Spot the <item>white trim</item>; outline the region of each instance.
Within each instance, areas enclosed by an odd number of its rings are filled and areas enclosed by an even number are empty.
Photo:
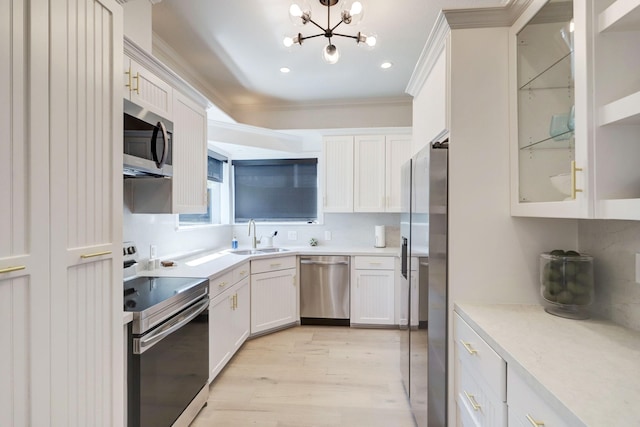
[[[433,28],[423,49],[405,91],[412,96],[416,96],[420,91],[436,63],[442,51],[446,46],[446,41],[450,33],[450,29],[443,11],[440,11]]]
[[[490,27],[507,27],[511,26],[530,4],[534,0],[514,0],[505,6],[484,8],[461,9],[443,10],[444,13],[451,29],[479,28]]]

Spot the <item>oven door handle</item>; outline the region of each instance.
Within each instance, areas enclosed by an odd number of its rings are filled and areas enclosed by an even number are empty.
[[[198,303],[184,312],[183,314],[178,316],[147,336],[134,340],[134,354],[142,354],[151,348],[156,344],[169,335],[178,330],[195,318],[208,308],[210,299],[206,298],[202,302]]]

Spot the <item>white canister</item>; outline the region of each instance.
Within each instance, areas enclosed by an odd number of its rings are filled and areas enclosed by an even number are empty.
[[[385,235],[386,234],[384,225],[379,225],[381,226],[375,226],[375,242],[374,246],[378,248],[383,248],[386,246]]]

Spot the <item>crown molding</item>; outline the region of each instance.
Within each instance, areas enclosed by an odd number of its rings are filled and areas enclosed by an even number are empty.
[[[231,111],[232,106],[207,80],[203,78],[201,74],[184,59],[180,54],[154,31],[152,39],[152,47],[157,56],[170,65],[189,81],[199,88],[204,96],[214,105],[221,110],[225,112]]]
[[[483,8],[459,9],[444,10],[443,12],[451,29],[485,28],[490,27],[510,27],[522,13],[531,3],[534,0],[512,0],[506,6]]]
[[[206,109],[211,105],[210,101],[172,70],[148,52],[140,47],[134,42],[126,36],[124,36],[124,54],[134,60],[154,74],[159,77]]]
[[[148,0],[150,4],[151,3],[153,5],[160,3],[162,0]],[[120,4],[124,4],[133,0],[116,0],[116,2]]]
[[[512,0],[507,5],[499,7],[442,10],[439,14],[415,67],[412,75],[405,91],[412,96],[416,96],[426,81],[442,51],[446,48],[446,42],[451,30],[476,28],[505,27],[511,26],[530,4],[534,0]]]
[[[430,34],[418,60],[408,84],[405,92],[415,97],[420,91],[436,63],[441,53],[446,47],[446,42],[450,32],[450,27],[442,10],[438,15]]]

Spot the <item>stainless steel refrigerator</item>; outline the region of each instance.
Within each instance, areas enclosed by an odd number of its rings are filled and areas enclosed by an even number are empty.
[[[447,317],[447,270],[448,140],[439,140],[429,145],[405,164],[402,170],[403,190],[402,194],[401,233],[403,245],[400,317],[400,328],[407,331],[401,335],[401,372],[417,427],[427,426],[432,427],[446,426],[447,412]]]

